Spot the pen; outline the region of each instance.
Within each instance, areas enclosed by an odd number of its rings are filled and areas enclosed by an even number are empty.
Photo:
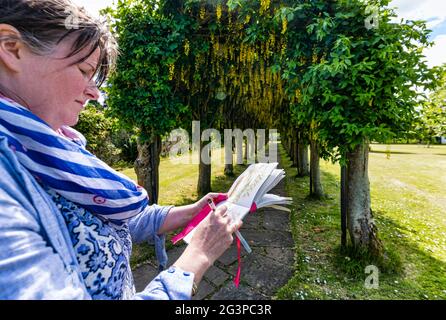
[[[245,249],[248,253],[252,253],[252,250],[247,242],[238,230],[236,230],[235,233],[236,236],[240,241]],[[212,199],[208,199],[208,204],[215,213],[216,207]]]

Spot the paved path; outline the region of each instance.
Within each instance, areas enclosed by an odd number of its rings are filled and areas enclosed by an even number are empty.
[[[294,245],[290,229],[289,213],[266,208],[261,209],[245,218],[241,232],[253,250],[252,254],[247,254],[242,247],[242,263],[241,280],[239,288],[235,288],[233,281],[237,270],[237,253],[235,244],[208,270],[199,286],[198,294],[193,298],[197,300],[207,299],[216,300],[266,300],[271,299],[278,289],[285,285],[293,274],[294,254]],[[155,262],[151,262],[134,270],[134,275],[137,291],[141,291],[157,274],[157,270]],[[181,254],[186,246],[183,245],[168,251],[169,263],[173,263]],[[272,193],[285,196],[284,179],[280,184],[273,189]]]

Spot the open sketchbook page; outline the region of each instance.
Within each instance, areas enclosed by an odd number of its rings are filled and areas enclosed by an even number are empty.
[[[223,205],[227,206],[227,214],[235,221],[242,220],[249,212],[253,203],[256,203],[257,208],[265,207],[269,205],[284,204],[289,204],[292,198],[286,198],[266,193],[277,185],[285,176],[284,170],[276,169],[279,163],[259,163],[250,165],[235,181],[228,192],[228,199],[218,204],[217,208]],[[192,230],[183,240],[188,243],[193,236],[194,230]]]
[[[228,192],[228,198],[227,202],[241,206],[245,207],[249,210],[255,200],[256,196],[264,183],[270,176],[276,167],[277,167],[278,163],[261,163],[257,164],[254,164],[248,167],[236,180],[233,184]]]

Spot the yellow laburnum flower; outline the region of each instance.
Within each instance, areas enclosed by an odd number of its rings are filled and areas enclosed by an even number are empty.
[[[323,63],[327,62],[326,58],[326,54],[324,53],[325,54],[321,57],[320,62],[320,63],[324,64]]]
[[[185,82],[185,72],[183,68],[182,66],[180,74],[181,80],[183,82]]]
[[[302,96],[300,89],[297,89],[295,93],[295,96],[298,101],[299,103]]]
[[[263,14],[269,9],[271,0],[261,0],[260,10],[260,14]]]
[[[270,42],[270,48],[274,48],[276,43],[276,41],[274,33],[271,33],[270,36],[269,40]]]
[[[169,80],[173,80],[175,69],[175,65],[173,64],[169,64]]]
[[[285,34],[287,32],[288,22],[286,18],[283,18],[282,21],[282,32],[280,33]]]
[[[220,22],[220,20],[222,16],[222,5],[220,4],[218,4],[216,10],[216,17],[218,22]]]
[[[286,54],[287,46],[287,44],[285,43],[283,43],[281,49],[281,54],[284,55]]]
[[[184,51],[186,56],[189,56],[190,50],[190,43],[187,38],[185,41],[184,47]]]
[[[200,8],[199,16],[201,20],[204,20],[206,14],[206,10],[204,6]]]

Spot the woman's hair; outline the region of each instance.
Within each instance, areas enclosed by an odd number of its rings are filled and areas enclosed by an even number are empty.
[[[116,41],[105,24],[89,15],[84,9],[75,5],[69,0],[0,0],[0,24],[7,24],[12,26],[20,32],[20,41],[26,44],[33,53],[39,55],[46,55],[51,53],[57,45],[69,36],[74,38],[73,46],[66,58],[72,57],[86,48],[90,49],[88,54],[74,63],[80,63],[84,61],[99,47],[100,51],[99,64],[95,73],[96,83],[99,87],[106,79],[110,71],[114,67],[118,53]],[[0,41],[10,39],[11,36],[0,36]]]

